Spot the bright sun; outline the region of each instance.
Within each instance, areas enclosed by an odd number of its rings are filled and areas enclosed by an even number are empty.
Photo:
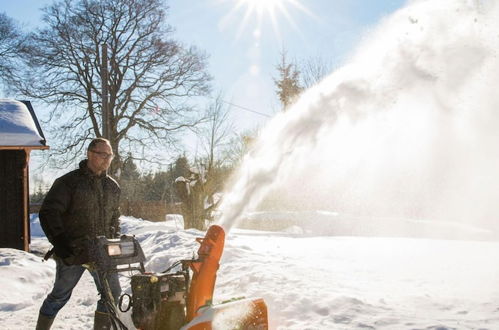
[[[288,2],[285,0],[238,0],[238,2],[242,3],[247,6],[247,7],[249,11],[256,11],[256,13],[261,14],[265,11],[269,13],[273,13],[274,12],[276,8],[281,9],[283,8],[285,2]]]
[[[253,35],[259,37],[261,33],[261,26],[266,19],[270,19],[274,31],[278,38],[280,36],[279,27],[279,18],[280,16],[284,17],[286,21],[296,29],[298,28],[290,12],[290,9],[296,9],[307,14],[312,14],[300,2],[300,0],[231,0],[235,3],[231,10],[221,21],[222,25],[230,25],[230,21],[235,22],[239,25],[237,32],[237,38],[241,35],[243,31],[247,29],[249,24],[252,23]],[[256,19],[256,25],[253,25],[253,19]],[[243,18],[240,17],[241,11],[243,14]]]

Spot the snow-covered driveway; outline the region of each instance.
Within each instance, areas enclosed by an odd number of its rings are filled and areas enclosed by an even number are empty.
[[[218,276],[215,298],[218,303],[235,297],[263,296],[268,306],[271,329],[486,329],[499,329],[499,243],[493,242],[438,240],[407,238],[302,236],[293,234],[243,230],[234,229],[227,237],[225,250]],[[40,257],[17,250],[0,249],[0,321],[3,329],[34,329],[39,307],[53,280],[54,262],[42,263]],[[140,240],[149,259],[147,269],[155,271],[164,270],[170,263],[181,258],[190,257],[197,247],[194,238],[203,234],[193,230],[176,230],[172,224],[154,223],[123,217],[124,228]],[[60,312],[53,329],[88,329],[92,327],[94,305],[98,298],[91,277],[85,273],[68,305]],[[43,238],[35,238],[33,248],[41,250],[48,244]]]

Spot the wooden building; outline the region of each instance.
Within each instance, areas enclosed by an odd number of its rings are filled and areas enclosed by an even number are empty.
[[[31,151],[47,149],[46,141],[36,116],[29,101],[17,101],[5,99],[0,99],[0,248],[13,248],[28,251],[30,240],[29,205],[29,161]]]

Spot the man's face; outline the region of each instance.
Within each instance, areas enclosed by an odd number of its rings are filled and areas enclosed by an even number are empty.
[[[90,169],[98,174],[101,172],[105,172],[109,167],[111,163],[114,156],[111,146],[106,143],[102,142],[97,144],[97,145],[87,152],[88,164],[87,164]]]

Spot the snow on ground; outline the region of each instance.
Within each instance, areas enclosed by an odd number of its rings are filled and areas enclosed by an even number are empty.
[[[270,329],[499,329],[499,242],[386,237],[320,236],[300,235],[300,230],[274,232],[234,229],[227,235],[225,248],[215,293],[216,303],[236,297],[263,297],[268,305]],[[44,237],[32,237],[32,253],[9,249],[0,249],[0,321],[3,329],[34,329],[39,307],[52,285],[55,265],[53,261],[42,262],[40,255],[50,246]],[[174,221],[159,223],[122,216],[123,232],[136,235],[149,259],[145,267],[151,271],[161,271],[177,260],[191,257],[198,247],[194,239],[204,234],[195,230],[178,230]],[[88,329],[92,327],[94,307],[98,297],[91,277],[86,273],[76,288],[68,305],[62,309],[55,322],[53,329]],[[32,234],[40,233],[36,218],[32,217]]]

